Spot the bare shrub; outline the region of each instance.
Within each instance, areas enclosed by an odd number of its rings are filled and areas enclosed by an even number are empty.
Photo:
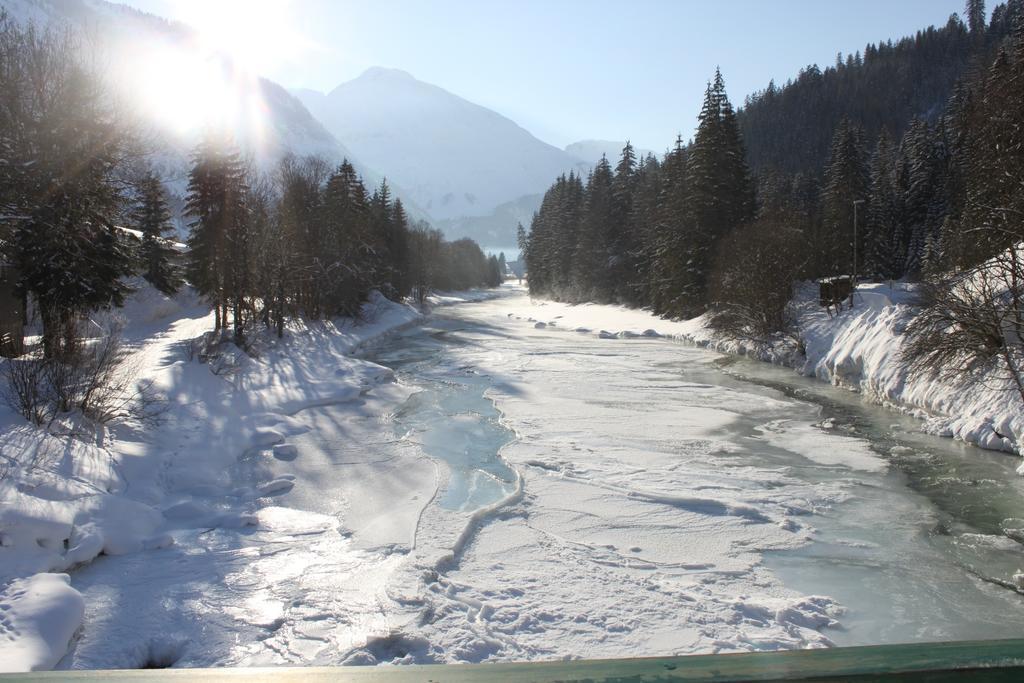
[[[913,375],[934,375],[947,380],[986,379],[1009,380],[1024,402],[1024,246],[1017,244],[1005,248],[989,260],[975,267],[951,273],[933,275],[921,284],[919,291],[920,314],[915,317],[907,328],[907,340],[902,355]]]
[[[105,423],[119,416],[149,417],[154,415],[157,402],[148,385],[139,386],[137,363],[130,361],[122,343],[119,325],[115,324],[104,330],[101,338],[85,339],[80,333],[69,337],[73,342],[66,343],[59,357],[45,358],[36,352],[25,357],[7,360],[4,367],[5,382],[2,395],[8,404],[27,419],[37,425],[48,424],[60,414],[76,411],[98,423]]]
[[[51,410],[50,400],[43,381],[47,361],[40,358],[20,357],[5,360],[3,367],[4,383],[2,389],[4,401],[14,410],[34,424],[41,425],[48,421]]]
[[[797,329],[797,313],[793,300],[793,288],[806,264],[807,256],[806,241],[801,230],[791,227],[784,218],[763,218],[735,231],[721,241],[711,276],[710,291],[712,300],[709,324],[721,337],[766,346],[781,338],[787,338],[802,346]]]

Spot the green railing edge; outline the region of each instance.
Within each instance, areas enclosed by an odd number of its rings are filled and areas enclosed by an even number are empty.
[[[306,667],[58,671],[0,675],[0,681],[100,680],[139,681],[179,678],[203,681],[351,681],[355,683],[405,683],[427,681],[438,683],[459,683],[497,681],[512,683],[548,683],[578,681],[698,681],[718,683],[737,681],[870,679],[875,680],[923,680],[922,674],[960,672],[956,679],[1024,680],[1024,639],[882,645],[710,655],[517,663],[356,667]]]

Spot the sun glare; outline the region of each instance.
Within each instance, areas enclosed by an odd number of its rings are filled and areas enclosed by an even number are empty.
[[[177,17],[197,31],[205,47],[228,55],[239,64],[256,73],[265,73],[276,63],[300,52],[308,44],[294,28],[291,3],[286,0],[173,0]]]
[[[149,48],[135,66],[140,76],[139,101],[156,122],[180,134],[184,134],[203,126],[227,122],[234,117],[235,106],[231,98],[232,84],[212,58],[206,58],[169,47]]]
[[[265,132],[264,102],[257,75],[268,73],[277,62],[296,57],[312,45],[293,29],[289,2],[267,0],[174,0],[176,18],[193,29],[197,40],[184,43],[146,44],[134,45],[124,67],[127,71],[132,95],[148,117],[162,127],[182,136],[189,136],[202,129],[218,127],[230,130],[256,144]]]

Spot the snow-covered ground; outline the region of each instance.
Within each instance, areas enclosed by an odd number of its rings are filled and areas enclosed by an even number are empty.
[[[337,526],[332,522],[276,510],[265,503],[295,486],[299,477],[287,466],[294,453],[290,441],[312,428],[303,409],[330,404],[365,405],[369,394],[386,407],[406,396],[385,368],[351,358],[351,352],[361,344],[422,318],[416,310],[377,297],[365,306],[364,320],[291,327],[281,343],[265,339],[258,360],[243,356],[219,375],[189,357],[190,341],[213,328],[210,310],[185,294],[171,299],[143,287],[118,314],[126,318],[125,336],[142,382],[151,382],[165,404],[158,421],[145,424],[127,421],[83,434],[81,424],[57,422],[47,431],[30,426],[6,406],[0,407],[0,452],[5,473],[0,484],[0,586],[0,670],[50,669],[65,655],[70,638],[86,616],[90,627],[109,616],[104,610],[145,610],[147,590],[132,596],[126,587],[115,586],[129,602],[85,603],[63,573],[104,557],[169,547],[186,534],[252,529],[256,533],[295,526]],[[106,662],[125,666],[144,665],[146,654],[127,652]],[[117,640],[105,642],[108,657]]]
[[[935,376],[910,376],[900,358],[903,332],[914,314],[912,285],[905,283],[863,284],[858,287],[855,306],[831,316],[816,304],[817,288],[805,287],[799,291],[801,336],[805,345],[805,355],[795,353],[792,343],[782,342],[771,348],[716,338],[703,317],[682,321],[667,321],[642,310],[595,304],[572,305],[542,300],[523,302],[513,315],[543,325],[554,323],[604,336],[632,337],[644,334],[672,337],[731,354],[739,354],[793,367],[800,373],[860,392],[868,399],[922,418],[928,433],[956,438],[985,448],[1020,453],[1024,427],[1024,412],[1020,405],[1020,396],[1007,378],[983,378],[979,381],[952,383]]]
[[[145,377],[154,380],[168,406],[159,424],[118,423],[100,433],[71,437],[60,424],[46,434],[5,413],[0,454],[17,460],[0,488],[0,669],[489,661],[757,650],[921,639],[990,638],[1024,626],[1017,593],[1006,588],[1020,568],[1024,520],[1014,520],[1024,495],[1001,462],[966,457],[981,468],[960,476],[955,452],[937,451],[923,434],[893,437],[895,416],[826,414],[819,400],[744,380],[720,370],[720,354],[665,338],[707,339],[700,322],[668,323],[639,310],[530,301],[522,288],[506,286],[501,295],[462,292],[433,298],[433,317],[379,298],[367,306],[363,322],[294,326],[283,342],[261,339],[258,358],[244,357],[219,375],[187,356],[189,341],[213,326],[197,302],[141,292],[126,309],[127,335]],[[894,462],[915,465],[912,482]]]

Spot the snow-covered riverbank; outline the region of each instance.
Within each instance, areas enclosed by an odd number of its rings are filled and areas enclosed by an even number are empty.
[[[311,428],[301,411],[314,406],[348,403],[356,413],[367,392],[375,391],[381,412],[406,397],[403,389],[391,383],[390,371],[350,356],[358,346],[421,319],[419,311],[376,296],[364,307],[363,320],[290,327],[283,341],[263,338],[258,359],[242,355],[219,375],[189,357],[190,341],[213,327],[213,313],[185,293],[171,299],[143,287],[118,314],[126,317],[125,337],[142,383],[152,382],[165,407],[157,422],[114,422],[110,428],[86,431],[79,423],[57,422],[47,431],[29,425],[5,405],[0,408],[0,453],[3,470],[0,494],[0,670],[50,669],[63,657],[85,614],[94,622],[103,619],[102,609],[141,609],[140,605],[86,604],[63,572],[91,563],[100,556],[123,555],[173,545],[177,536],[199,530],[276,528],[287,516],[264,503],[296,485],[296,475],[285,465],[296,456],[292,440]],[[106,661],[126,666],[142,666],[150,654],[127,651]],[[280,467],[252,467],[241,473],[237,462],[244,454]],[[333,526],[328,519],[305,523]],[[373,476],[387,479],[387,473],[374,472]]]
[[[867,284],[859,286],[855,306],[831,317],[816,304],[816,289],[804,287],[799,294],[801,303],[800,335],[804,342],[804,353],[798,353],[791,341],[782,341],[769,348],[715,337],[703,317],[685,321],[667,321],[643,310],[608,305],[588,304],[571,305],[544,300],[524,301],[513,315],[538,325],[555,325],[606,336],[631,337],[645,334],[676,338],[726,353],[742,355],[792,367],[802,374],[861,392],[870,400],[923,418],[927,433],[955,438],[989,449],[1020,453],[1024,422],[1019,396],[1008,379],[980,378],[976,381],[953,383],[934,376],[911,376],[900,359],[902,334],[913,315],[911,285],[896,283],[892,288],[885,284]]]

